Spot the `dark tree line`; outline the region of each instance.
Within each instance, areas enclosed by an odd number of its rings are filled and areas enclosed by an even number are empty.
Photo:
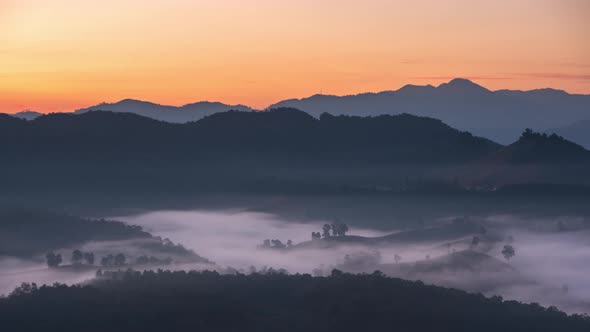
[[[249,331],[450,331],[458,332],[519,331],[590,331],[590,319],[583,315],[568,315],[553,307],[545,308],[537,304],[525,304],[514,301],[505,301],[499,296],[487,298],[480,294],[472,294],[458,290],[426,285],[422,283],[386,277],[381,273],[354,275],[335,270],[327,277],[315,277],[305,274],[288,275],[277,271],[254,272],[250,275],[187,271],[137,271],[104,272],[91,285],[77,286],[56,285],[39,287],[34,284],[24,284],[6,298],[0,298],[0,320],[3,330],[12,331]]]
[[[94,265],[95,260],[95,256],[93,252],[83,252],[77,249],[72,252],[71,260],[72,264],[77,265],[83,264],[84,263],[88,265]]]
[[[349,230],[348,226],[346,224],[342,223],[333,223],[331,224],[324,224],[322,228],[322,233],[318,232],[312,232],[312,240],[318,240],[316,239],[327,238],[333,236],[346,236],[346,234]]]
[[[95,256],[93,252],[83,252],[77,249],[72,252],[71,257],[71,261],[72,265],[77,266],[85,264],[93,266],[95,262]],[[120,267],[125,266],[126,261],[126,257],[123,253],[119,253],[115,255],[110,254],[101,258],[100,264],[104,267]],[[60,266],[63,261],[62,255],[58,253],[50,252],[46,254],[46,263],[49,268],[56,268]]]
[[[123,253],[119,253],[115,255],[111,254],[104,256],[101,260],[101,266],[108,268],[111,267],[122,267],[126,265],[126,261],[127,261],[126,257]]]

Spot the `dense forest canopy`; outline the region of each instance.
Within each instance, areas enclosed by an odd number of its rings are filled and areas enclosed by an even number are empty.
[[[513,301],[503,301],[501,297],[490,298],[457,290],[425,285],[421,283],[385,277],[379,272],[362,275],[349,274],[334,270],[330,277],[313,277],[309,275],[288,275],[273,271],[265,273],[222,275],[216,272],[173,272],[161,271],[99,273],[98,279],[85,286],[50,286],[24,285],[14,291],[8,298],[0,299],[0,321],[11,330],[28,331],[50,330],[69,331],[157,331],[168,330],[247,331],[333,331],[394,330],[429,331],[442,329],[456,331],[589,331],[590,320],[587,316],[567,315],[553,307],[545,308],[535,304],[524,304]]]

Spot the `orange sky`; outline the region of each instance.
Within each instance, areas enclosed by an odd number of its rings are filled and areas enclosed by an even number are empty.
[[[165,0],[0,0],[0,112],[13,112],[28,109],[44,112],[67,111],[105,101],[112,102],[128,97],[175,105],[204,100],[240,103],[261,108],[285,98],[303,97],[317,93],[342,94],[396,89],[405,84],[437,84],[453,77],[468,77],[489,88],[531,89],[551,86],[572,92],[590,94],[590,0],[511,0],[497,1],[459,0],[440,1],[348,0]]]

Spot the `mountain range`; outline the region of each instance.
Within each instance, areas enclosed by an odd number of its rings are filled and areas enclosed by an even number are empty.
[[[91,111],[81,114],[51,114],[27,121],[4,115],[0,117],[0,160],[3,164],[0,179],[13,195],[16,190],[65,190],[69,188],[97,191],[177,191],[204,192],[267,191],[333,191],[352,190],[405,191],[442,183],[472,187],[485,186],[495,187],[516,184],[545,183],[576,185],[590,185],[590,151],[556,135],[539,134],[527,129],[515,143],[505,146],[454,128],[437,119],[406,114],[370,116],[366,117],[323,114],[316,118],[303,111],[289,108],[280,108],[264,111],[230,111],[213,114],[195,122],[177,124],[160,121],[130,113]]]
[[[334,114],[363,115],[395,114],[404,113],[437,118],[454,127],[505,144],[515,141],[525,127],[541,130],[569,125],[580,120],[590,120],[590,95],[581,95],[569,94],[564,91],[552,89],[542,89],[527,91],[504,90],[492,91],[466,79],[454,79],[437,87],[430,85],[423,86],[407,85],[395,91],[387,91],[346,96],[315,95],[308,98],[285,100],[269,107],[291,107],[303,110],[315,116],[325,112]]]
[[[73,113],[80,114],[90,111],[95,111],[99,110],[104,111],[132,113],[152,118],[158,120],[174,123],[183,123],[196,121],[206,116],[216,113],[230,110],[249,111],[253,109],[243,105],[229,105],[218,102],[211,102],[205,101],[193,103],[178,107],[174,106],[161,105],[144,101],[130,99],[126,99],[115,103],[104,103],[89,107],[77,110]]]
[[[527,91],[509,90],[492,91],[466,79],[454,79],[437,87],[430,85],[407,85],[397,90],[344,96],[324,95],[314,95],[309,98],[284,100],[270,106],[266,109],[287,107],[302,110],[317,118],[323,113],[364,116],[407,114],[436,118],[454,127],[503,144],[514,142],[526,127],[549,133],[555,132],[590,149],[590,140],[584,130],[590,122],[590,95],[569,94],[565,91],[552,89],[540,89]],[[247,111],[255,110],[245,105],[231,105],[215,102],[198,102],[178,107],[157,104],[138,100],[127,99],[114,103],[104,103],[77,110],[76,114],[97,110],[132,113],[171,123],[182,123],[196,121],[208,115],[230,110]],[[41,114],[29,111],[15,114],[15,116],[29,120]]]

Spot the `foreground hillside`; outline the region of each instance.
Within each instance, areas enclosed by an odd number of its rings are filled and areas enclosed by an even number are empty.
[[[335,270],[330,277],[312,277],[308,275],[259,274],[245,275],[220,275],[214,272],[127,272],[108,274],[87,286],[63,286],[41,287],[26,285],[18,289],[8,299],[0,299],[0,320],[6,329],[22,331],[56,330],[63,331],[152,331],[175,330],[238,331],[351,331],[374,330],[429,331],[589,331],[590,320],[582,316],[569,316],[553,308],[547,309],[535,304],[530,305],[472,294],[466,292],[384,277],[378,273],[370,275],[350,275]]]

